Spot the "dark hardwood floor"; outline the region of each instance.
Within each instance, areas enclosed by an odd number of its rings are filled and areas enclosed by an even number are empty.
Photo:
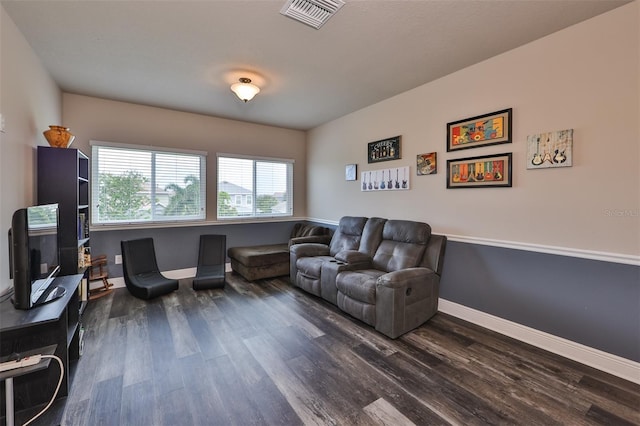
[[[286,278],[249,283],[237,275],[229,274],[226,289],[194,292],[186,280],[175,293],[149,302],[135,299],[124,288],[91,303],[84,316],[86,335],[84,354],[75,367],[70,396],[60,400],[35,424],[42,425],[289,425],[310,424],[333,425],[441,425],[512,424],[535,425],[613,425],[640,424],[640,386],[440,313],[422,327],[396,340],[390,340],[321,300],[291,287]],[[21,422],[32,412],[19,412],[16,419]]]

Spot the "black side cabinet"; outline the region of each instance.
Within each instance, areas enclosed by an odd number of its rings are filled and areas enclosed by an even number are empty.
[[[80,357],[81,338],[80,305],[78,287],[83,278],[82,274],[56,277],[53,285],[64,287],[66,291],[63,297],[49,303],[38,306],[29,310],[16,310],[9,299],[0,304],[0,356],[4,357],[15,352],[20,353],[50,345],[56,345],[55,355],[61,358],[65,370],[58,398],[69,394],[70,382],[70,370],[75,366],[71,363]],[[18,411],[46,403],[51,397],[59,379],[59,370],[57,362],[52,362],[48,369],[16,377],[14,381],[15,410]],[[4,405],[5,401],[4,386],[2,386],[2,412],[6,412]]]

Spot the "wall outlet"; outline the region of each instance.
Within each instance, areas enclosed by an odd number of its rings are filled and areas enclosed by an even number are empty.
[[[115,255],[115,264],[122,264],[122,255]]]

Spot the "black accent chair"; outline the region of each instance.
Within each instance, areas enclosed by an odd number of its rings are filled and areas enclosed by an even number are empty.
[[[226,235],[201,235],[200,237],[198,262],[196,275],[192,284],[194,290],[210,289],[217,288],[223,288],[225,284],[226,239]]]
[[[162,275],[158,268],[156,258],[153,240],[152,238],[144,238],[135,240],[121,241],[121,248],[123,260],[123,269],[126,286],[129,291],[132,295],[141,299],[151,299],[169,293],[178,289],[179,285],[179,280],[169,279]]]

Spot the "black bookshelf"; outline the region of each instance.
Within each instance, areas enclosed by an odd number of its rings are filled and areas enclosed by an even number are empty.
[[[37,149],[37,198],[38,204],[59,203],[59,239],[61,275],[83,274],[84,278],[81,283],[81,311],[85,308],[89,289],[88,276],[88,265],[84,265],[81,261],[81,255],[85,249],[90,250],[90,237],[89,233],[90,213],[89,199],[90,185],[89,158],[80,150],[73,148],[57,148],[40,145]]]

